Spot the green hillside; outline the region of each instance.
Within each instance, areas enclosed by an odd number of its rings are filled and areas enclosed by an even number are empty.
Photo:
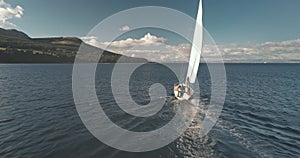
[[[78,50],[80,46],[84,46],[86,53],[95,53],[104,52],[99,62],[102,63],[114,63],[118,61],[120,57],[124,57],[122,61],[131,63],[138,62],[148,62],[144,59],[134,58],[124,56],[107,51],[104,51],[98,48],[92,46],[85,43],[80,39],[75,37],[69,37],[47,38],[31,38],[24,33],[16,30],[6,30],[0,28],[0,63],[73,63]],[[89,62],[89,59],[85,57],[80,58],[82,62]]]

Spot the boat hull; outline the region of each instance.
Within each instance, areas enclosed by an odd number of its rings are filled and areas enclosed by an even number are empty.
[[[193,91],[191,87],[186,86],[183,88],[182,89],[180,85],[174,85],[174,94],[175,98],[182,101],[183,100],[189,100],[191,99],[193,95]]]

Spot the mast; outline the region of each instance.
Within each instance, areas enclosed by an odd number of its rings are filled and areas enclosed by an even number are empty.
[[[197,76],[198,71],[201,58],[203,37],[203,17],[202,4],[202,0],[199,0],[199,6],[196,20],[195,33],[194,31],[193,46],[192,45],[190,57],[189,64],[186,81],[189,83],[195,83]]]

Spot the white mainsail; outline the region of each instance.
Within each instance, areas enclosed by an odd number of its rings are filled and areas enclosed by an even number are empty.
[[[194,34],[193,43],[194,46],[192,46],[191,51],[190,57],[188,70],[187,74],[187,78],[186,78],[189,83],[195,83],[197,76],[198,71],[201,57],[203,37],[203,23],[202,19],[203,17],[202,4],[202,0],[199,0],[199,5],[197,17],[196,22],[195,30]]]

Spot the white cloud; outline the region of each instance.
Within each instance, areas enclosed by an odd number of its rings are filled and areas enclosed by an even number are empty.
[[[94,36],[86,37],[82,37],[81,39],[85,42],[91,45],[101,48],[105,48],[113,52],[125,55],[130,56],[145,58],[151,61],[172,61],[183,60],[183,59],[187,61],[188,53],[191,47],[187,44],[181,44],[176,46],[174,45],[170,45],[166,44],[166,39],[162,37],[158,37],[149,33],[147,33],[144,37],[137,39],[129,38],[124,40],[109,42],[99,42],[98,38]],[[183,55],[182,52],[187,52]]]
[[[108,42],[101,43],[101,45],[109,46],[111,48],[117,48],[115,49],[122,48],[129,48],[141,46],[157,46],[162,44],[165,43],[166,39],[162,37],[158,37],[150,34],[150,32],[143,37],[139,39],[128,38],[128,39],[118,41]]]
[[[143,37],[139,39],[128,38],[128,39],[118,41],[108,42],[99,42],[100,39],[98,37],[94,36],[81,37],[82,40],[87,43],[96,47],[103,48],[108,47],[112,49],[127,49],[135,47],[146,46],[157,46],[162,44],[165,43],[166,39],[164,38],[155,36],[148,33]]]
[[[129,31],[130,29],[131,28],[127,25],[126,25],[122,27],[121,26],[120,31]]]
[[[93,36],[87,36],[85,37],[81,37],[80,39],[84,41],[84,42],[93,46],[95,46],[99,47],[98,44],[99,44],[98,39],[97,37]]]
[[[4,1],[5,0],[0,0],[0,27],[16,27],[16,25],[8,21],[11,19],[18,18],[18,19],[22,17],[23,16],[23,12],[24,10],[21,6],[17,6],[14,8],[9,4]]]

